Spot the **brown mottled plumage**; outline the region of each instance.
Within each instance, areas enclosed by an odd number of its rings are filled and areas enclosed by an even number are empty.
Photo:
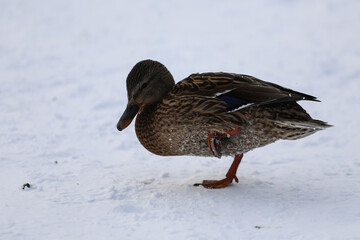
[[[137,136],[142,145],[152,153],[163,156],[184,155],[209,156],[236,155],[237,165],[230,169],[225,180],[217,181],[204,181],[201,185],[210,188],[218,188],[227,186],[233,179],[237,180],[236,175],[236,169],[241,160],[242,154],[255,148],[263,146],[281,139],[298,139],[330,126],[324,122],[312,119],[296,101],[303,100],[318,101],[315,97],[288,89],[272,83],[263,81],[251,76],[245,75],[225,73],[211,73],[193,74],[175,85],[174,81],[169,71],[161,63],[150,60],[144,60],[135,65],[127,77],[128,105],[117,126],[120,131],[128,126],[137,113],[135,127]]]

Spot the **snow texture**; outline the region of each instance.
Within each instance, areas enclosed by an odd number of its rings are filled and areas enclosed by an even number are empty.
[[[1,186],[0,209],[0,239],[267,239],[360,239],[360,142],[359,138],[360,82],[360,1],[354,0],[334,1],[287,1],[283,0],[243,1],[123,1],[14,0],[0,2],[0,178]],[[335,126],[298,141],[281,141],[245,154],[238,173],[240,182],[224,189],[210,190],[191,185],[204,179],[221,179],[232,162],[232,158],[162,157],[151,154],[142,147],[136,138],[133,124],[120,133],[116,129],[116,124],[127,103],[125,78],[133,66],[142,59],[155,59],[166,65],[178,82],[192,73],[215,71],[243,73],[318,97],[322,102],[300,102],[315,119],[324,120]]]

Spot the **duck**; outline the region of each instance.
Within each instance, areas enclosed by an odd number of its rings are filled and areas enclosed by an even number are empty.
[[[126,78],[127,98],[127,105],[117,124],[117,130],[122,131],[129,126],[132,121],[136,116],[135,126],[136,136],[144,148],[157,155],[164,156],[179,156],[183,155],[211,157],[234,156],[234,160],[224,178],[220,180],[204,180],[200,183],[195,183],[194,186],[202,186],[206,188],[215,189],[227,187],[234,181],[239,182],[236,175],[238,167],[245,153],[256,148],[262,147],[278,140],[296,140],[332,126],[325,122],[313,119],[297,102],[305,100],[320,102],[316,97],[280,86],[274,83],[264,81],[252,76],[242,74],[219,72],[195,73],[175,84],[174,78],[167,68],[160,62],[148,59],[138,62],[131,70]]]

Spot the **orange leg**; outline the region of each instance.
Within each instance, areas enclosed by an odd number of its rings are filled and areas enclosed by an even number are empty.
[[[197,183],[193,185],[196,186],[200,186],[200,185],[206,188],[212,188],[210,189],[219,188],[223,188],[227,186],[232,183],[232,182],[234,178],[236,182],[239,182],[237,177],[236,174],[237,170],[243,156],[243,154],[235,155],[235,156],[234,160],[231,166],[226,175],[226,178],[225,178],[221,180],[205,180],[201,183]]]
[[[210,150],[213,154],[216,157],[220,158],[221,156],[220,140],[223,135],[221,135],[215,132],[216,133],[210,133],[208,136],[208,145]]]
[[[238,127],[227,131],[224,133],[215,132],[209,133],[208,138],[208,145],[210,150],[213,154],[216,157],[220,158],[221,156],[221,148],[220,143],[221,139],[225,138],[229,138],[239,133],[241,129],[242,128]]]

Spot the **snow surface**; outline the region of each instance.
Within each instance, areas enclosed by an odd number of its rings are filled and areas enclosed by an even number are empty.
[[[245,1],[62,1],[27,1],[1,1],[0,16],[0,179],[1,186],[0,205],[0,239],[360,239],[360,153],[359,126],[360,94],[360,0],[334,1],[287,1],[283,0]],[[232,162],[232,158],[162,157],[151,154],[142,147],[135,136],[133,123],[124,132],[118,132],[115,126],[126,105],[125,79],[132,66],[139,61],[148,58],[158,60],[166,65],[178,81],[195,72],[223,71],[249,74],[318,97],[322,103],[306,102],[301,103],[314,118],[328,121],[334,127],[297,141],[281,141],[246,154],[238,172],[240,183],[222,190],[209,190],[191,185],[204,179],[221,179]],[[30,183],[32,187],[22,190],[23,183]]]

